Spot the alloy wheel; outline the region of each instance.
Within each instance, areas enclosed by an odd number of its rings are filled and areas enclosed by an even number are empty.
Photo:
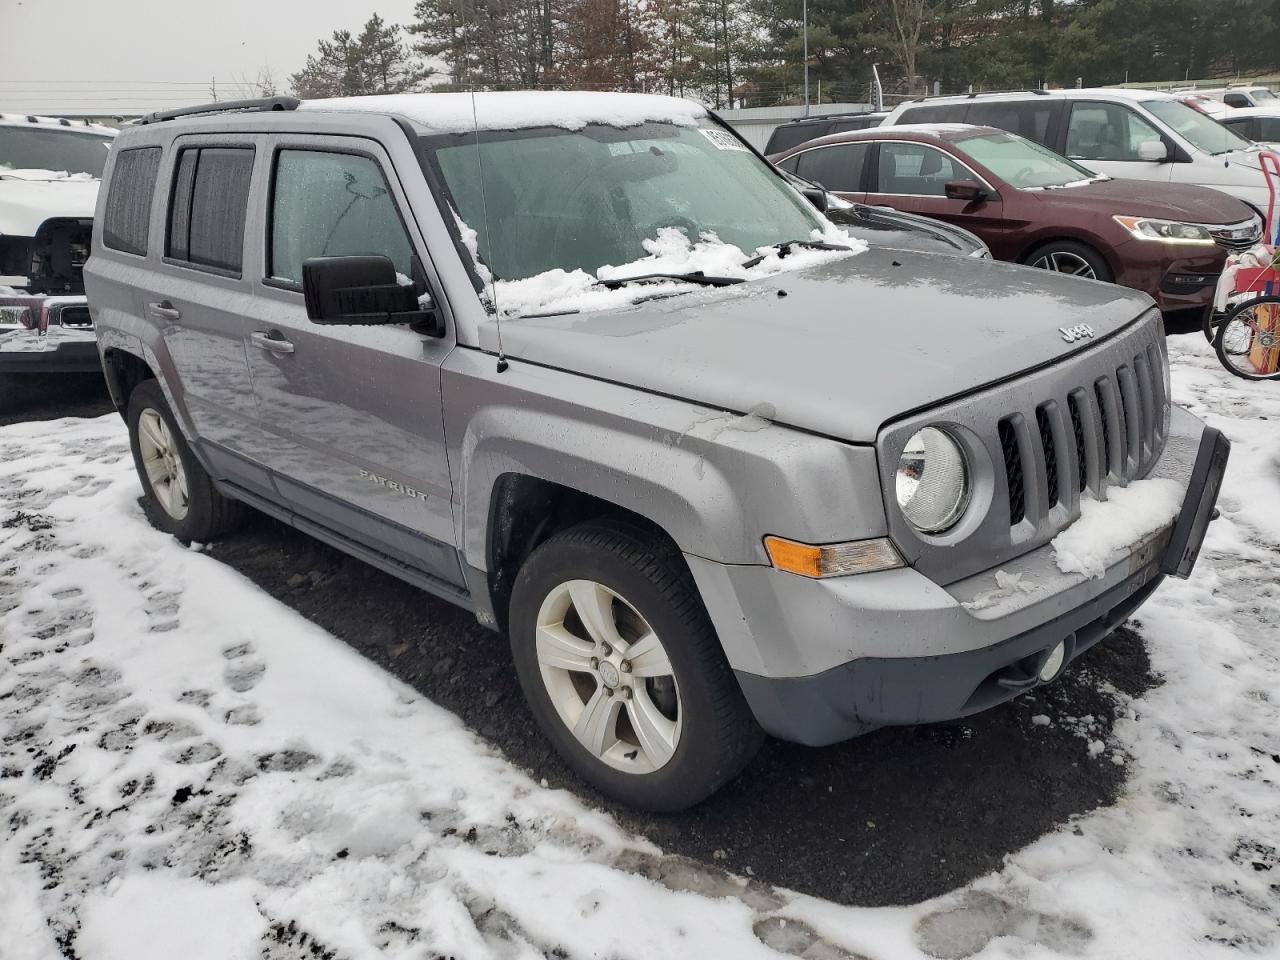
[[[552,589],[542,602],[537,618],[535,645],[540,675],[557,713],[582,746],[602,762],[619,771],[635,774],[649,774],[668,764],[679,743],[682,725],[680,697],[671,663],[661,640],[633,605],[611,588],[591,580],[570,580]]]
[[[1096,273],[1092,266],[1083,258],[1075,254],[1064,251],[1057,251],[1043,254],[1031,262],[1031,266],[1056,272],[1093,279],[1097,279]]]
[[[142,463],[153,494],[163,509],[175,520],[184,520],[189,508],[189,495],[187,478],[172,432],[163,417],[154,409],[146,408],[141,412],[138,422],[138,440]]]

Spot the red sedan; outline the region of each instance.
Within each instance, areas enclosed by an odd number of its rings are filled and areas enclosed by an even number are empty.
[[[1116,283],[1149,293],[1165,313],[1207,307],[1228,251],[1250,247],[1261,238],[1261,219],[1243,202],[1217,190],[1186,184],[1113,179],[1097,174],[1029,140],[995,128],[957,124],[894,126],[828,136],[770,157],[778,166],[849,200],[884,205],[954,223],[973,232],[988,244],[995,258]]]

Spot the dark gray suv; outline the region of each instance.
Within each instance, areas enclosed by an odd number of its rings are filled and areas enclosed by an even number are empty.
[[[696,103],[613,93],[430,94],[313,102],[273,100],[157,115],[120,134],[110,158],[85,277],[110,390],[127,423],[151,521],[185,541],[216,538],[251,506],[455,603],[510,637],[515,667],[536,720],[573,767],[599,789],[643,808],[677,809],[702,799],[743,769],[765,733],[807,744],[827,744],[876,727],[964,716],[1051,680],[1145,599],[1165,576],[1190,572],[1215,500],[1228,449],[1222,436],[1171,404],[1160,317],[1144,294],[985,260],[877,249],[846,236],[734,133]],[[1122,491],[1147,500],[1145,531],[1116,540],[1105,528]]]

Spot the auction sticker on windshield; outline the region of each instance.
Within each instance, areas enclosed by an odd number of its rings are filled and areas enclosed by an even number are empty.
[[[748,152],[748,148],[732,134],[724,130],[709,128],[699,128],[699,132],[720,150],[735,150]]]

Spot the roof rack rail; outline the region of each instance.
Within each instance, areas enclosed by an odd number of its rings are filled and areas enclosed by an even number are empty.
[[[792,118],[786,123],[795,123],[810,122],[851,118],[864,116],[875,111],[853,111],[831,114],[825,114],[813,116]]]
[[[266,98],[224,101],[190,107],[154,112],[141,118],[140,123],[147,124],[184,117],[229,112],[260,112],[296,110],[301,102],[298,98],[290,96],[277,96]]]
[[[916,103],[939,99],[955,99],[959,98],[974,99],[979,97],[1000,95],[1014,93],[1023,93],[1046,96],[1053,92],[1042,88],[1023,88],[1021,89],[1012,89],[981,91],[976,91],[967,93],[920,97],[906,102]]]

